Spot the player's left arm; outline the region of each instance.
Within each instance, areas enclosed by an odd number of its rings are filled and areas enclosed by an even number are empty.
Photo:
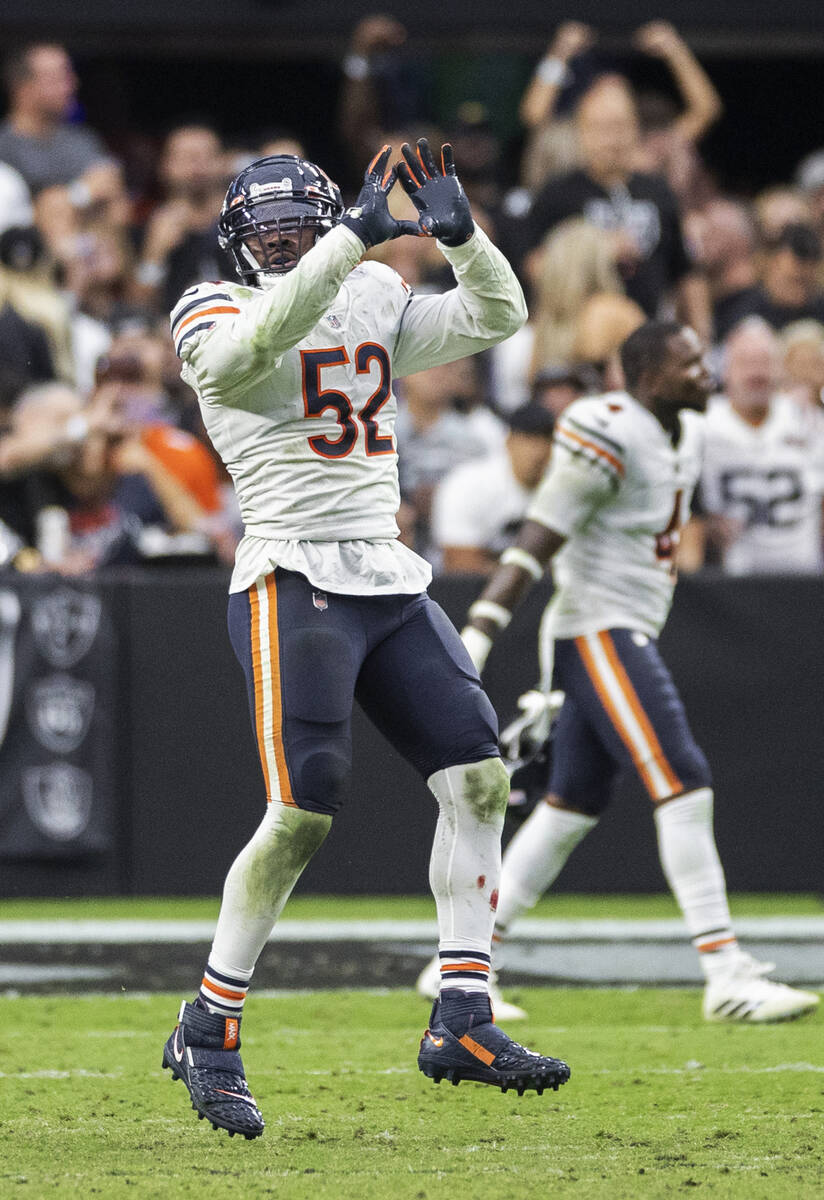
[[[415,152],[406,143],[403,148],[404,161],[398,165],[398,177],[420,214],[418,224],[421,235],[438,238],[438,246],[453,269],[458,287],[442,295],[411,297],[403,313],[393,355],[393,374],[400,377],[475,353],[512,335],[524,324],[528,315],[523,291],[508,261],[474,222],[467,197],[458,179],[450,145],[443,145],[440,165],[436,164],[426,139],[419,139]]]

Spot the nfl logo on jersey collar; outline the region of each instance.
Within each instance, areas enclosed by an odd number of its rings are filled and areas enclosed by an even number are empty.
[[[326,317],[326,320],[333,329],[338,330],[342,328],[342,324],[340,319],[334,314],[331,314]]]
[[[312,597],[314,607],[323,613],[328,607],[328,601],[326,593],[317,591],[313,591]]]

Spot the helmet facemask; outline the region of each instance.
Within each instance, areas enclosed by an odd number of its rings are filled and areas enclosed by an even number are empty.
[[[266,203],[255,207],[265,210],[290,209],[290,215],[275,215],[266,211],[257,214],[248,227],[240,226],[229,247],[244,282],[253,282],[248,276],[271,275],[282,275],[292,270],[306,251],[334,225],[334,220],[320,216],[314,208],[308,208],[299,215],[294,215],[294,205]],[[314,236],[306,238],[307,231],[312,232]]]

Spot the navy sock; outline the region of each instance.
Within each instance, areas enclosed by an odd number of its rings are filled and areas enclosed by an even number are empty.
[[[493,1020],[492,1012],[488,994],[483,992],[467,992],[457,989],[448,989],[440,993],[439,1002],[439,1013],[442,1024],[455,1036],[460,1037],[476,1026],[489,1023]]]

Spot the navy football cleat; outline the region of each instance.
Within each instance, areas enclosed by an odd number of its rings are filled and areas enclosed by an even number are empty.
[[[487,999],[456,993],[456,999],[442,1004],[442,999],[436,1000],[431,1013],[429,1027],[422,1038],[418,1058],[419,1069],[438,1084],[444,1078],[457,1085],[464,1080],[499,1086],[503,1093],[513,1088],[520,1096],[527,1090],[535,1090],[539,1095],[546,1089],[556,1090],[570,1078],[570,1069],[565,1062],[529,1051],[513,1040],[494,1023]],[[448,1009],[448,1019],[455,1029],[467,1026],[461,1035],[451,1032],[444,1023],[443,1007]],[[453,1015],[458,1015],[458,1023],[452,1020]],[[465,1016],[470,1004],[473,1011]]]
[[[164,1046],[162,1068],[171,1070],[173,1080],[182,1079],[189,1092],[193,1108],[201,1119],[208,1119],[215,1130],[221,1128],[228,1131],[230,1137],[240,1134],[250,1139],[260,1136],[265,1128],[263,1118],[248,1087],[239,1050],[240,1043],[239,1034],[240,1018],[227,1018],[186,1002],[181,1005],[178,1025]]]

